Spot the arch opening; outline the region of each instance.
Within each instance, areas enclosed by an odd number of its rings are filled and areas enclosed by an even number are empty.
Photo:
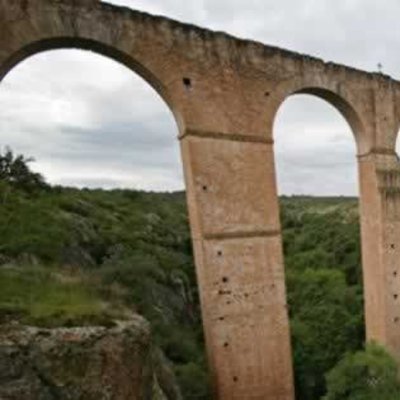
[[[30,273],[51,274],[60,266],[67,279],[71,278],[80,285],[77,289],[85,304],[92,314],[82,315],[68,303],[68,323],[74,325],[82,317],[101,323],[103,315],[96,319],[103,310],[98,301],[110,302],[110,310],[126,303],[151,321],[157,342],[175,366],[185,395],[191,392],[195,383],[203,395],[207,391],[206,366],[194,267],[183,190],[184,186],[176,137],[176,123],[165,103],[167,95],[154,79],[141,72],[163,98],[156,96],[153,89],[140,79],[132,83],[132,70],[137,73],[141,66],[132,66],[131,61],[122,63],[130,69],[86,51],[58,49],[61,47],[76,47],[77,43],[55,41],[44,50],[43,44],[25,50],[8,63],[6,74],[2,71],[0,87],[0,151],[8,144],[17,153],[35,157],[34,170],[48,177],[51,184],[61,186],[48,192],[19,195],[16,189],[4,196],[0,185],[2,208],[0,219],[1,266],[4,260],[16,270],[30,267]],[[74,66],[64,54],[73,52],[85,64],[92,58],[90,67]],[[140,167],[140,163],[148,163],[139,175],[146,175],[144,180],[132,180],[129,171]],[[121,62],[117,55],[86,43],[88,49]],[[87,289],[86,284],[100,284],[108,296],[99,299],[96,289]],[[51,67],[43,66],[59,53],[61,58]],[[97,274],[96,283],[90,281],[94,268]],[[43,306],[47,306],[47,299],[37,295]],[[33,284],[26,290],[36,296]],[[46,315],[54,323],[55,314]],[[204,378],[203,388],[196,381]],[[139,117],[132,112],[135,108],[140,111]],[[114,66],[100,66],[106,61]],[[101,61],[93,64],[93,56]],[[37,65],[28,64],[37,58]],[[55,73],[62,66],[65,71]],[[49,277],[48,290],[52,284]],[[10,219],[14,224],[5,224]],[[0,308],[3,299],[0,294]]]
[[[357,111],[345,98],[331,90],[322,87],[308,86],[302,86],[298,88],[292,88],[282,93],[282,97],[276,102],[273,108],[273,114],[271,132],[274,132],[276,119],[285,102],[289,100],[294,96],[303,96],[306,98],[317,98],[323,101],[327,106],[332,108],[342,116],[350,129],[351,134],[354,138],[358,156],[367,153],[370,149],[366,132],[364,124]]]
[[[321,91],[308,89],[296,92],[281,105],[277,114],[274,127],[275,153],[280,202],[285,264],[297,399],[302,400],[317,400],[326,393],[325,374],[337,364],[346,352],[361,349],[364,342],[364,313],[362,295],[362,283],[355,142],[351,135],[356,129],[360,132],[357,120],[349,118],[349,108],[337,103],[337,97],[332,101],[325,90]]]
[[[355,132],[347,120],[338,115],[335,104],[331,104],[309,92],[302,92],[298,91],[291,96],[280,106],[275,118],[274,125],[275,152],[277,156],[279,189],[281,194],[306,194],[358,196],[355,157],[355,143],[351,138]],[[288,178],[282,175],[289,171],[291,163],[295,163],[296,171],[292,169],[291,173],[302,172],[298,168],[303,163],[310,173],[292,180],[290,185]],[[329,173],[329,179],[314,181],[319,177],[311,173],[314,167],[321,167],[325,174]],[[294,155],[300,158],[297,162],[293,159]],[[344,170],[345,167],[349,168],[345,174]],[[315,161],[319,158],[319,163]]]
[[[43,51],[15,65],[14,69],[1,81],[2,144],[31,155],[37,160],[37,166],[53,183],[60,184],[84,186],[86,177],[86,185],[94,188],[99,181],[99,187],[110,188],[114,186],[150,190],[182,190],[184,186],[176,139],[176,123],[165,103],[144,80],[129,69],[105,56],[83,50],[64,49]],[[92,168],[91,157],[101,166]],[[38,140],[47,141],[38,146]],[[113,185],[111,177],[118,178]],[[70,159],[65,161],[67,151]]]
[[[147,68],[137,60],[116,48],[94,40],[76,37],[54,37],[56,38],[43,39],[29,44],[23,47],[9,57],[0,67],[0,83],[5,77],[15,66],[38,53],[54,50],[62,50],[71,49],[86,50],[104,56],[117,62],[123,65],[144,79],[164,100],[172,112],[180,129],[181,125],[181,118],[178,111],[174,105],[166,88],[160,80]]]
[[[310,87],[308,88],[303,88],[295,92],[294,94],[300,94],[314,96],[321,99],[326,101],[330,105],[336,109],[343,117],[351,129],[351,133],[352,133],[355,139],[356,145],[360,153],[365,146],[363,141],[365,134],[363,125],[355,109],[344,98],[329,90],[322,88]]]
[[[393,141],[394,143],[394,148],[396,156],[398,161],[400,161],[400,138],[399,140],[400,134],[400,128],[398,128],[395,132],[395,136]],[[399,124],[400,126],[400,123]]]

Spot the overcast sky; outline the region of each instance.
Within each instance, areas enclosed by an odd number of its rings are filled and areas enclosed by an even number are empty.
[[[175,122],[168,108],[148,84],[129,70],[113,61],[88,52],[73,50],[58,50],[38,54],[22,62],[7,75],[0,85],[0,146],[10,145],[16,151],[36,158],[34,168],[44,174],[49,181],[57,184],[106,188],[127,187],[151,190],[175,190],[184,188]],[[399,0],[386,0],[384,4],[374,0],[208,0],[116,0],[112,2],[217,30],[222,30],[240,37],[252,39],[375,72],[379,63],[383,64],[383,72],[400,79],[400,36],[398,32]],[[285,102],[279,112],[274,133],[280,193],[332,194],[357,195],[357,184],[354,141],[349,127],[336,110],[321,100],[307,96],[293,96]]]

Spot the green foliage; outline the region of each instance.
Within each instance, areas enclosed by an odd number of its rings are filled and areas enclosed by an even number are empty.
[[[211,399],[211,394],[210,390],[209,379],[204,365],[198,363],[190,362],[178,367],[176,372],[179,380],[183,388],[183,395],[185,400]]]
[[[288,299],[290,308],[291,326],[297,395],[299,399],[318,399],[325,391],[324,371],[328,371],[336,364],[346,351],[357,349],[363,341],[362,301],[361,297],[354,288],[347,286],[344,275],[341,271],[330,269],[315,270],[309,269],[301,272],[290,272],[288,276]]]
[[[31,158],[26,158],[22,155],[15,156],[10,148],[6,148],[2,154],[0,151],[0,181],[8,183],[12,186],[28,192],[32,192],[36,190],[46,188],[47,186],[43,177],[39,174],[31,171],[28,164],[34,160]],[[1,187],[4,191],[4,186]]]
[[[396,362],[381,348],[374,344],[369,344],[365,351],[360,351],[354,354],[349,354],[327,375],[328,387],[328,393],[322,400],[398,400],[400,397],[400,383],[398,379],[398,368]]]
[[[290,270],[303,270],[309,268],[318,268],[339,269],[344,272],[348,285],[361,285],[360,252],[360,240],[357,201],[352,199],[343,199],[298,197],[290,198],[284,197],[281,202],[281,218],[284,230],[284,246],[286,267]]]
[[[90,282],[95,295],[114,309],[137,311],[143,315],[152,323],[155,339],[176,367],[183,367],[188,363],[199,364],[206,375],[204,364],[199,361],[203,359],[204,349],[195,275],[191,249],[184,193],[161,194],[122,190],[107,191],[99,190],[82,190],[58,187],[29,196],[23,190],[14,189],[4,203],[0,217],[0,262],[15,264],[28,260],[32,263],[51,265],[63,275],[72,268],[83,274]],[[41,312],[41,324],[52,325],[80,319],[69,317],[63,305],[58,312]],[[11,289],[20,300],[26,314],[30,314],[31,320],[37,320],[30,304],[39,302],[39,297],[22,297],[22,291]],[[97,309],[92,316],[87,315],[89,322],[97,317],[109,321],[109,314]],[[48,300],[56,311],[57,301]],[[187,383],[190,379],[187,373],[181,376]],[[194,392],[198,399],[207,398]],[[51,292],[51,288],[43,286],[46,292]],[[82,303],[88,303],[88,299],[82,299]]]
[[[89,324],[96,320],[105,323],[117,314],[136,310],[151,322],[155,339],[173,364],[186,399],[206,400],[211,398],[208,383],[198,293],[184,193],[150,193],[126,190],[82,190],[58,187],[32,193],[3,180],[0,185],[8,195],[1,198],[0,229],[0,314],[10,315],[10,311],[34,322],[48,325],[82,323],[85,317]],[[355,199],[322,199],[303,197],[290,198],[284,197],[281,203],[283,233],[297,395],[298,400],[316,400],[326,393],[325,375],[346,353],[361,349],[363,342],[363,312],[357,203]],[[18,277],[1,277],[8,265],[21,265]],[[71,270],[76,271],[79,279],[68,285]],[[34,272],[36,264],[45,266],[46,274]]]
[[[281,199],[281,218],[283,226],[283,235],[287,281],[287,287],[293,349],[297,400],[319,399],[326,391],[325,375],[343,356],[347,352],[362,348],[364,337],[363,304],[360,260],[359,227],[357,205],[356,199],[335,198],[285,197]]]

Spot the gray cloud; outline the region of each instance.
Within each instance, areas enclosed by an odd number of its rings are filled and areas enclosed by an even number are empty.
[[[17,66],[4,80],[0,94],[1,145],[9,144],[17,151],[34,156],[37,161],[33,168],[43,173],[53,183],[93,187],[100,185],[108,188],[116,186],[132,187],[151,190],[158,189],[167,190],[182,189],[183,183],[177,138],[177,129],[172,114],[152,88],[129,70],[112,61],[88,52],[72,51],[55,51],[34,56]]]
[[[91,53],[68,50],[42,53],[28,59],[13,69],[0,85],[0,146],[8,144],[20,152],[37,157],[35,168],[46,175],[52,182],[78,186],[105,187],[125,186],[155,190],[183,189],[183,182],[178,145],[176,138],[177,129],[171,112],[150,86],[124,67],[112,61]],[[291,0],[217,0],[114,0],[113,3],[167,16],[217,30],[223,30],[235,35],[302,52],[367,70],[377,70],[377,63],[382,63],[384,72],[396,77],[400,77],[400,37],[394,33],[400,11],[400,3],[396,0],[387,0],[384,6],[372,0],[346,0],[339,2],[328,0],[304,0],[298,3]],[[279,187],[283,193],[357,194],[355,147],[350,128],[335,109],[321,100],[305,96],[294,96],[284,103],[277,116],[274,131]]]

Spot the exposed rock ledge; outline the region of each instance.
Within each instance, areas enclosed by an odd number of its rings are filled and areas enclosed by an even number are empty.
[[[136,316],[126,322],[118,322],[116,326],[111,328],[101,327],[89,327],[44,329],[11,324],[0,326],[0,400],[154,400],[176,400],[181,399],[173,374],[163,356],[152,344],[149,325],[143,318]]]

